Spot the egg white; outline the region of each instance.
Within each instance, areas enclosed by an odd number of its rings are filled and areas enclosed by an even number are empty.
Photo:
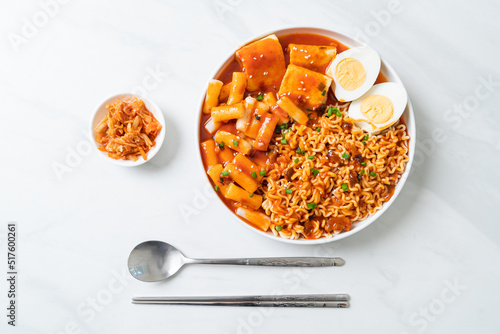
[[[405,109],[407,104],[407,93],[403,85],[395,82],[387,82],[375,85],[362,96],[350,104],[348,111],[348,116],[355,120],[355,125],[367,132],[371,134],[376,134],[389,127],[398,121]],[[361,111],[361,105],[364,99],[371,95],[381,95],[386,97],[393,103],[393,113],[390,119],[386,122],[378,124],[369,121]]]
[[[380,71],[381,63],[380,57],[378,53],[368,46],[362,46],[349,49],[337,55],[336,57],[329,66],[326,71],[326,75],[330,76],[335,83],[330,86],[336,98],[341,102],[347,102],[352,101],[358,98],[368,91],[373,85],[377,78]],[[365,80],[361,86],[353,90],[347,90],[341,87],[335,74],[337,66],[340,62],[347,58],[357,59],[364,67],[366,74]]]

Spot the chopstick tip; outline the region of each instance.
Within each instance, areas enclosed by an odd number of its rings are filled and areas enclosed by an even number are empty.
[[[342,258],[338,257],[336,258],[335,259],[335,266],[342,266],[346,263],[345,262]]]

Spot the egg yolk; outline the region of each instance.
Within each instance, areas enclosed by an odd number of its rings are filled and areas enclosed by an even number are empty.
[[[355,59],[351,58],[346,58],[339,62],[336,67],[335,71],[335,75],[340,86],[347,90],[351,91],[356,89],[360,87],[364,82],[366,78],[366,72],[364,67],[361,62]]]
[[[386,122],[390,120],[394,112],[394,108],[392,103],[390,99],[385,96],[381,95],[371,95],[362,100],[360,110],[363,115],[372,123],[381,124]]]

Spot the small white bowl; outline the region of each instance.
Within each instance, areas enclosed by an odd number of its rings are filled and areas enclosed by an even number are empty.
[[[154,102],[147,98],[133,94],[126,93],[122,94],[117,94],[110,97],[103,101],[96,109],[90,120],[90,136],[93,140],[95,147],[99,154],[101,156],[109,162],[113,163],[120,166],[131,167],[137,166],[145,163],[151,160],[159,150],[164,141],[165,133],[165,119],[159,107]],[[161,124],[162,128],[156,138],[156,144],[147,152],[147,160],[144,160],[140,155],[136,161],[110,158],[106,152],[101,151],[98,149],[99,145],[95,140],[94,130],[100,121],[105,117],[108,112],[106,108],[107,105],[115,103],[119,99],[127,99],[136,97],[144,101],[146,108],[153,114],[157,121]]]
[[[409,176],[413,161],[415,151],[416,137],[416,130],[415,119],[412,105],[409,96],[408,101],[404,114],[404,118],[410,138],[409,143],[409,160],[407,163],[406,168],[395,188],[394,194],[389,201],[383,204],[382,208],[372,215],[361,221],[355,223],[350,231],[341,233],[330,238],[321,238],[313,240],[300,239],[296,240],[287,239],[274,236],[272,232],[264,232],[255,228],[248,224],[230,210],[236,220],[254,232],[277,241],[294,244],[306,245],[310,245],[327,243],[343,239],[356,233],[362,230],[377,220],[395,201]],[[346,34],[321,28],[311,27],[294,27],[269,32],[258,36],[254,37],[241,45],[242,46],[262,38],[270,34],[274,34],[278,37],[294,33],[309,33],[323,35],[334,39],[350,48],[365,45]],[[382,64],[381,71],[389,82],[397,82],[403,84],[396,72],[388,62],[381,58]],[[233,59],[236,48],[228,56],[217,69],[210,78],[216,78]],[[197,143],[199,152],[199,142],[200,136],[199,127],[206,90],[205,90],[201,98],[199,110],[199,116],[196,128],[198,139]],[[204,174],[206,174],[200,152],[198,153],[199,158],[198,161]],[[219,199],[221,210],[228,210],[229,208]],[[206,182],[210,182],[207,176]]]

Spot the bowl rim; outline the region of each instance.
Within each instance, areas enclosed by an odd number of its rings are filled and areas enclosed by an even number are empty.
[[[157,153],[160,149],[164,141],[165,135],[165,119],[163,113],[156,103],[149,98],[141,95],[130,93],[118,93],[110,95],[104,99],[97,106],[94,110],[90,118],[89,127],[89,134],[94,147],[98,154],[107,161],[116,165],[127,167],[133,167],[141,165],[150,161]],[[148,110],[153,113],[154,116],[162,126],[162,128],[156,138],[156,144],[147,152],[147,160],[144,160],[140,155],[137,161],[117,159],[110,158],[106,153],[98,149],[99,145],[95,140],[94,131],[94,123],[96,122],[96,118],[101,109],[111,102],[113,100],[126,97],[136,97],[143,100]]]
[[[225,205],[213,188],[212,190],[217,198],[218,205],[222,205],[224,209],[232,214],[233,218],[255,233],[273,240],[296,245],[315,245],[328,243],[341,240],[359,232],[375,222],[383,215],[394,202],[403,188],[410,173],[413,163],[416,144],[416,128],[414,112],[410,97],[408,96],[407,104],[403,113],[409,137],[409,151],[408,155],[409,159],[404,172],[401,176],[395,188],[394,193],[390,199],[376,212],[363,220],[355,223],[354,228],[347,232],[343,232],[330,238],[323,237],[318,239],[311,240],[303,239],[289,239],[273,235],[271,231],[265,232],[258,229],[245,222],[233,211]],[[308,33],[317,34],[332,38],[349,47],[349,48],[367,45],[379,53],[378,51],[369,45],[358,40],[349,34],[338,29],[335,31],[322,27],[292,27],[277,28],[265,33],[261,33],[252,37],[235,48],[224,60],[220,62],[206,82],[216,77],[228,63],[233,60],[235,51],[241,47],[271,34],[275,34],[278,38],[281,36],[294,33]],[[206,83],[205,88],[202,93],[198,109],[198,113],[197,122],[195,127],[196,133],[196,143],[198,155],[198,164],[205,175],[205,180],[211,187],[211,183],[206,174],[200,149],[200,124],[203,113],[202,110],[206,92]],[[391,78],[390,82],[398,82],[407,90],[404,84],[397,73],[391,65],[380,56],[381,62],[381,67],[380,71],[386,76]]]

